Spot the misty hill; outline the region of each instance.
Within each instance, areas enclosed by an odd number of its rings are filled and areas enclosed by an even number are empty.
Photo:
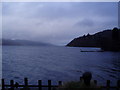
[[[120,51],[120,29],[115,28],[112,30],[105,30],[101,32],[96,33],[92,35],[90,35],[90,34],[79,37],[74,39],[69,43],[65,46],[76,47],[99,47],[103,49],[103,50],[114,51]]]
[[[42,43],[44,42],[38,42],[26,40],[16,40],[6,39],[2,39],[2,45],[11,45],[24,46],[47,46],[52,44]]]

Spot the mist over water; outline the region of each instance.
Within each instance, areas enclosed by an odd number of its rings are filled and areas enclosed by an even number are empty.
[[[110,29],[118,26],[118,2],[5,2],[3,3],[2,4],[2,38],[11,39],[27,40],[38,41],[43,42],[60,45],[65,45],[69,42],[74,38],[80,36],[87,35],[88,33],[92,34],[106,29]]]
[[[98,80],[98,83],[102,85],[105,84],[106,80],[112,80],[111,85],[116,85],[116,82],[120,77],[120,52],[80,52],[80,49],[85,50],[99,50],[99,48],[91,48],[71,47],[60,47],[50,46],[52,47],[46,46],[47,47],[41,46],[40,47],[34,46],[3,46],[2,54],[2,58],[3,78],[5,79],[5,83],[9,83],[9,80],[13,79],[21,84],[23,83],[23,81],[24,77],[28,77],[30,85],[31,84],[37,84],[37,80],[43,80],[43,83],[46,84],[48,79],[52,80],[52,83],[56,84],[56,82],[60,80],[63,81],[79,80],[79,77],[86,71],[91,71],[93,75],[93,79]]]

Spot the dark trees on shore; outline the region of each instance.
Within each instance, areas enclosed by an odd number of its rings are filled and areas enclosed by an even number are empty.
[[[112,31],[112,36],[113,40],[119,40],[120,36],[119,29],[118,28],[114,28]]]
[[[120,29],[116,28],[111,29],[113,30],[105,30],[101,32],[95,33],[97,34],[90,35],[89,33],[86,35],[84,35],[81,37],[76,38],[69,43],[68,42],[67,46],[76,47],[99,47],[103,50],[108,51],[120,51]]]

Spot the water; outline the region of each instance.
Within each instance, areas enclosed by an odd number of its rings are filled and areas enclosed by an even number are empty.
[[[70,47],[51,47],[45,46],[47,47],[27,46],[3,46],[2,58],[2,63],[3,71],[2,69],[3,78],[5,78],[5,83],[9,83],[8,81],[12,79],[13,79],[21,84],[23,84],[23,81],[24,77],[28,77],[29,79],[29,83],[32,84],[37,84],[37,80],[41,80],[45,81],[42,83],[46,84],[46,82],[48,79],[52,80],[52,81],[55,85],[58,80],[65,81],[77,80],[78,81],[80,76],[86,71],[91,71],[93,75],[93,79],[98,80],[98,83],[102,85],[105,84],[106,80],[110,80],[112,81],[112,85],[115,85],[117,80],[120,79],[120,52],[80,52],[80,49],[85,50],[98,50],[98,48],[90,48]]]

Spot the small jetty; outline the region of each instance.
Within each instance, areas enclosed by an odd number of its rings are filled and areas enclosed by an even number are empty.
[[[104,50],[80,50],[80,52],[104,52]]]

